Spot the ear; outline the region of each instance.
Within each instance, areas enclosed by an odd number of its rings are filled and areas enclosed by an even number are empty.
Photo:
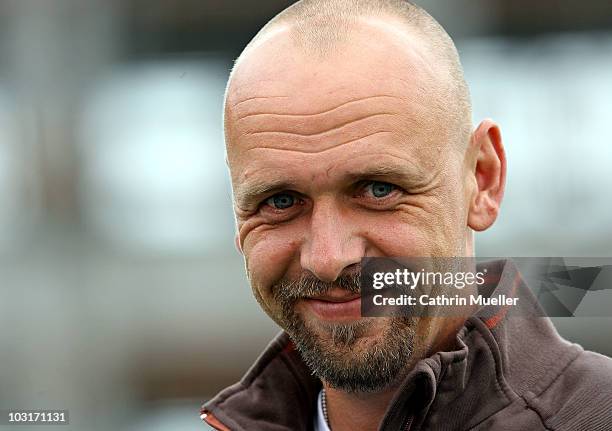
[[[473,133],[471,141],[472,151],[476,151],[476,163],[472,173],[475,177],[477,188],[471,199],[468,217],[468,226],[476,231],[483,231],[490,227],[495,221],[498,215],[504,192],[506,175],[506,159],[500,130],[497,124],[491,120],[484,120]]]
[[[236,231],[235,238],[235,244],[236,248],[240,254],[243,254],[243,252],[240,241],[239,233],[237,232]]]

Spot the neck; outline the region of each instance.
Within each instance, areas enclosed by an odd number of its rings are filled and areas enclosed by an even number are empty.
[[[330,428],[334,431],[352,431],[358,429],[362,429],[373,430],[378,429],[379,424],[383,417],[397,388],[393,387],[376,393],[348,393],[338,389],[333,388],[324,382],[323,384],[325,391],[328,415],[328,420]]]

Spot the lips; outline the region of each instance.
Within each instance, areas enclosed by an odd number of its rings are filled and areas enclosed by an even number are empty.
[[[361,318],[361,298],[359,294],[347,293],[346,291],[334,289],[321,296],[307,298],[303,300],[308,310],[314,314],[319,320],[334,321],[339,321],[356,320]]]
[[[307,298],[309,299],[322,301],[329,302],[339,303],[344,302],[348,302],[355,299],[360,297],[360,295],[358,294],[351,294],[335,295],[337,296],[326,294],[328,295],[323,295],[315,297]]]

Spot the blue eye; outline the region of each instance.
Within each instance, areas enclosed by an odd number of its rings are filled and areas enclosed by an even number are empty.
[[[295,204],[295,197],[290,194],[284,193],[280,193],[271,197],[266,200],[266,204],[276,209],[285,209],[289,208]]]
[[[381,198],[385,197],[391,193],[395,190],[395,186],[391,184],[383,182],[377,182],[375,181],[369,184],[369,188],[371,188],[371,192],[373,196],[377,198]]]

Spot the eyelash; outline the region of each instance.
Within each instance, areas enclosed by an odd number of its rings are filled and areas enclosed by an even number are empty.
[[[302,199],[297,193],[289,191],[288,191],[286,192],[280,192],[268,197],[262,201],[260,206],[266,206],[268,201],[278,195],[289,195],[293,197],[295,201],[293,205],[287,209],[290,209],[297,205],[303,205],[304,203],[304,199]],[[283,209],[277,209],[270,205],[268,205],[272,210],[279,211],[283,211]]]
[[[361,196],[366,192],[366,188],[374,184],[378,184],[391,185],[392,189],[389,194],[383,197],[376,198],[377,201],[381,202],[393,196],[397,192],[405,192],[402,188],[392,183],[376,180],[366,180],[358,183],[356,187],[357,191],[355,195],[356,197]]]

